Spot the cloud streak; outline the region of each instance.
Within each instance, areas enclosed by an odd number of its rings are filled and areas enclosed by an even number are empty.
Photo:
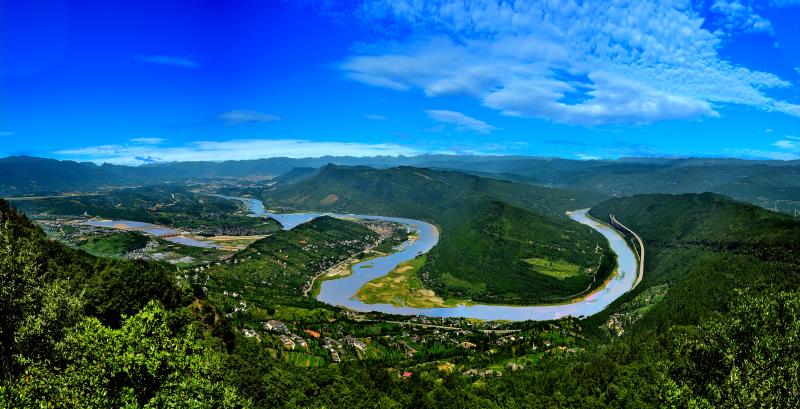
[[[278,116],[249,110],[232,110],[219,114],[217,118],[221,120],[230,126],[245,124],[260,123],[265,123],[277,121],[282,118]]]
[[[200,67],[196,62],[188,58],[171,56],[157,55],[148,56],[144,55],[136,55],[135,59],[141,62],[154,64],[174,66],[179,67],[193,69]]]
[[[155,145],[164,143],[168,140],[161,138],[156,138],[149,137],[145,138],[134,138],[129,141],[136,144]]]
[[[246,140],[211,141],[197,141],[178,146],[168,146],[137,144],[120,145],[118,144],[91,146],[74,149],[61,150],[53,152],[57,158],[107,163],[134,165],[157,162],[246,160],[273,157],[281,157],[298,158],[327,156],[344,156],[415,155],[423,153],[412,148],[388,143],[367,144],[363,143],[327,142],[291,139],[250,139]]]
[[[485,122],[468,116],[460,112],[447,110],[426,110],[426,112],[430,118],[438,122],[455,125],[457,130],[463,131],[466,130],[471,130],[483,134],[490,133],[497,128]]]
[[[768,96],[767,90],[792,87],[791,83],[771,73],[750,70],[725,60],[717,52],[723,41],[723,35],[703,28],[704,21],[686,0],[594,2],[510,2],[498,0],[471,2],[444,0],[428,2],[373,0],[362,4],[362,13],[367,21],[389,21],[412,33],[404,39],[373,44],[365,49],[378,51],[352,55],[338,66],[351,79],[370,85],[402,91],[420,89],[427,97],[465,96],[477,99],[485,106],[507,115],[540,118],[559,123],[589,126],[612,124],[646,124],[660,121],[720,116],[719,111],[727,105],[743,105],[800,117],[800,106]],[[736,8],[733,1],[719,3],[718,12],[730,17]],[[764,21],[735,20],[735,24],[750,24],[751,29],[767,30]]]
[[[377,121],[386,121],[389,119],[385,117],[385,116],[373,114],[364,114],[363,116],[368,119],[374,120]]]

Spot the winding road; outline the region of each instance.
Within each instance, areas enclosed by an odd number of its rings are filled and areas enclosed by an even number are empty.
[[[636,281],[635,281],[631,290],[635,288],[640,283],[644,276],[644,265],[645,249],[642,240],[638,234],[633,231],[617,220],[615,216],[613,214],[609,215],[612,224],[617,226],[628,232],[637,240],[639,245],[639,249],[634,248],[637,254],[639,262],[639,270]]]

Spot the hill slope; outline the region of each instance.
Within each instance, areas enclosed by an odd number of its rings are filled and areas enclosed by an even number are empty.
[[[208,277],[207,286],[212,298],[222,311],[231,312],[242,299],[252,306],[247,318],[237,314],[238,319],[246,320],[258,312],[259,305],[294,304],[302,297],[313,277],[326,269],[359,253],[366,247],[380,239],[378,234],[359,223],[323,216],[289,230],[281,231],[256,241],[236,254],[226,262],[211,268],[204,273]],[[232,292],[238,293],[241,298],[226,296]]]
[[[615,267],[615,258],[602,237],[597,233],[578,224],[530,211],[497,200],[486,200],[475,205],[465,217],[464,221],[456,224],[441,235],[440,243],[430,251],[427,262],[420,271],[422,281],[444,298],[466,298],[483,302],[525,304],[550,303],[577,296],[589,288],[602,283]],[[555,269],[553,265],[562,266],[560,273]]]
[[[647,253],[644,278],[639,287],[619,300],[604,313],[591,319],[601,319],[625,303],[647,294],[657,287],[666,292],[662,300],[649,307],[647,315],[632,327],[653,328],[666,324],[694,324],[716,311],[724,311],[729,303],[736,298],[733,289],[739,287],[777,291],[800,289],[800,222],[788,216],[732,200],[716,193],[674,195],[643,195],[626,198],[613,199],[592,208],[590,214],[602,220],[613,214],[628,227],[638,233],[644,242]]]

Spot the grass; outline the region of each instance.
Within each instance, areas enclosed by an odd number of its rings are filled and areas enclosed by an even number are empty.
[[[443,307],[453,307],[460,304],[470,304],[467,300],[444,299],[438,296],[431,290],[425,289],[417,275],[419,268],[427,261],[424,255],[400,264],[385,276],[378,278],[367,283],[355,294],[358,299],[368,304],[382,303],[397,306],[406,306],[420,308]]]
[[[555,261],[542,258],[529,258],[522,260],[530,265],[539,273],[558,279],[563,280],[567,278],[574,277],[582,275],[581,267],[575,264],[560,260]]]

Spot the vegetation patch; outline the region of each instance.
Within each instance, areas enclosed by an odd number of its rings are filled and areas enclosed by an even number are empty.
[[[382,303],[397,306],[406,306],[418,308],[443,307],[451,307],[461,304],[470,304],[467,300],[444,299],[438,296],[431,290],[425,289],[417,274],[421,266],[425,264],[427,258],[424,255],[400,264],[385,276],[373,280],[367,283],[356,293],[356,297],[363,302],[370,304]]]
[[[150,239],[141,233],[135,232],[120,233],[96,236],[84,240],[78,244],[78,248],[97,256],[119,258],[131,251],[145,247]]]
[[[582,274],[581,267],[575,264],[560,260],[553,260],[542,258],[529,258],[522,260],[532,266],[535,271],[542,274],[562,280],[571,277],[579,276]]]

